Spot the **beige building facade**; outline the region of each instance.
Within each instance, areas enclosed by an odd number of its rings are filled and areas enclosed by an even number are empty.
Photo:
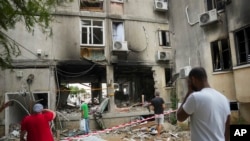
[[[175,52],[176,72],[180,72],[186,66],[192,66],[190,67],[200,66],[204,67],[208,73],[209,81],[212,87],[223,93],[231,102],[231,106],[235,106],[235,103],[238,102],[240,116],[248,122],[250,121],[249,104],[249,95],[250,89],[248,85],[250,83],[249,74],[250,69],[249,66],[249,45],[248,41],[250,32],[249,31],[250,18],[248,13],[250,12],[248,7],[249,1],[245,0],[232,1],[230,0],[205,0],[199,1],[195,0],[181,1],[175,1],[171,0],[169,3],[169,8],[170,22],[169,27],[170,31],[176,33],[171,37],[172,47],[172,51]],[[181,101],[186,91],[184,79],[179,79],[178,86],[178,94]]]
[[[102,88],[106,90],[107,95],[110,99],[108,109],[103,116],[110,126],[116,125],[117,121],[113,122],[107,119],[124,118],[124,123],[130,117],[151,114],[146,111],[118,115],[113,111],[118,107],[130,106],[136,103],[141,103],[143,94],[146,102],[154,97],[154,91],[159,91],[167,104],[171,103],[171,96],[176,94],[180,103],[185,95],[186,85],[184,77],[190,68],[200,65],[206,69],[211,86],[224,94],[232,104],[239,103],[239,112],[241,117],[248,122],[250,122],[249,110],[250,106],[249,86],[250,82],[250,42],[250,22],[248,0],[239,0],[235,1],[227,0],[187,0],[183,1],[171,0],[77,0],[70,3],[65,3],[57,7],[53,12],[54,20],[51,26],[52,36],[44,35],[37,26],[31,33],[27,32],[23,23],[18,23],[15,29],[7,31],[6,35],[21,49],[21,55],[13,59],[13,69],[0,70],[1,99],[19,101],[27,110],[33,102],[39,101],[49,108],[56,110],[63,108],[62,97],[69,92],[61,87],[71,83],[90,83],[92,98],[96,97],[102,102]],[[1,126],[8,133],[10,124],[18,123],[27,113],[21,105],[17,104],[8,108],[0,114]],[[116,97],[119,92],[124,96]],[[101,88],[104,82],[107,87]],[[74,122],[78,124],[77,117]]]

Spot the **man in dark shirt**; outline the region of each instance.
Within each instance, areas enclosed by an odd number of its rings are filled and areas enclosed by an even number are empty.
[[[164,110],[165,106],[164,101],[160,96],[160,94],[157,90],[155,93],[155,99],[154,97],[151,101],[152,109],[154,110],[156,125],[157,123],[156,127],[157,131],[157,137],[160,137],[160,134],[162,129],[162,125],[164,122]]]

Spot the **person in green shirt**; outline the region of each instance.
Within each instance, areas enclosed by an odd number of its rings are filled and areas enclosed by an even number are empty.
[[[90,133],[89,132],[89,111],[88,104],[84,102],[81,104],[80,111],[81,109],[81,121],[82,123],[80,124],[84,123],[84,129],[86,134]]]

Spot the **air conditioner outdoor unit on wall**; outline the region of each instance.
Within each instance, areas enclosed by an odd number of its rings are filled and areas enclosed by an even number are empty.
[[[183,79],[188,77],[189,73],[191,70],[192,69],[191,66],[186,66],[182,68],[181,67],[179,75],[181,79],[182,78]]]
[[[157,54],[157,60],[160,61],[166,61],[171,59],[171,55],[170,52],[166,51],[158,51]]]
[[[168,1],[166,0],[154,0],[154,7],[156,11],[167,11],[168,9]]]
[[[128,51],[127,41],[114,41],[113,44],[113,51]]]
[[[217,10],[215,9],[208,11],[199,15],[199,22],[200,26],[204,26],[215,22],[219,20],[218,19]]]

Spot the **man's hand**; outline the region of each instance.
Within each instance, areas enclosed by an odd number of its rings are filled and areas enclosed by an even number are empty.
[[[193,86],[192,82],[190,78],[187,79],[187,84],[188,90],[187,95],[190,95],[193,91],[194,93]]]

